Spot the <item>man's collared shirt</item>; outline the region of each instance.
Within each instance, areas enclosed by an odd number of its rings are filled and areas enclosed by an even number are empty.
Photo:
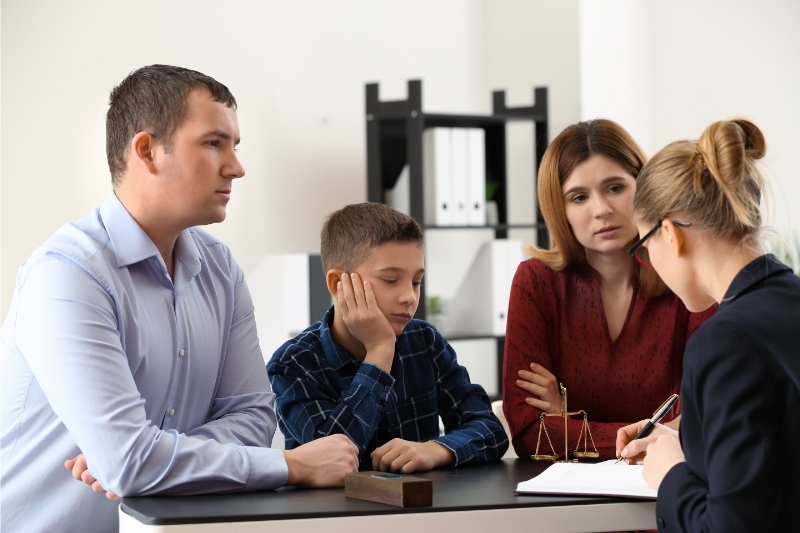
[[[112,192],[104,203],[89,216],[58,231],[21,266],[12,303],[2,330],[2,530],[7,531],[117,531],[117,505],[71,477],[62,462],[84,452],[91,472],[106,489],[120,495],[191,494],[276,488],[284,483],[289,473],[281,451],[268,449],[275,429],[274,398],[265,374],[257,337],[252,302],[241,271],[225,246],[202,230],[193,227],[182,232],[176,242],[174,275],[171,279],[157,248]]]
[[[327,435],[341,433],[349,437],[359,448],[362,467],[371,468],[370,452],[394,438],[420,442],[435,440],[455,453],[456,465],[500,459],[508,447],[508,440],[501,424],[491,410],[489,399],[481,386],[470,382],[466,369],[457,363],[455,352],[433,326],[421,320],[412,320],[398,336],[390,375],[374,364],[360,361],[344,349],[332,336],[330,326],[334,311],[333,306],[322,319],[282,346],[274,354],[266,368],[277,397],[278,420],[289,449]],[[439,416],[444,423],[445,435],[439,435]]]

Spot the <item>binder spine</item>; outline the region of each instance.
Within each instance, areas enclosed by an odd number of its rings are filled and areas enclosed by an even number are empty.
[[[451,177],[450,128],[432,128],[424,131],[423,136],[423,161],[425,181],[425,192],[424,196],[425,220],[425,225],[448,226],[453,225],[451,193]]]
[[[468,152],[468,129],[464,128],[451,128],[451,178],[452,224],[455,226],[464,226],[468,225]]]
[[[467,194],[468,222],[469,226],[486,226],[486,180],[485,131],[480,128],[470,128],[468,132]]]

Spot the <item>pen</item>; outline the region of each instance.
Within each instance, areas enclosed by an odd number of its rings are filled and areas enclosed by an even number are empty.
[[[678,394],[672,394],[654,413],[652,417],[636,436],[633,440],[643,439],[649,435],[655,426],[672,408],[679,398]],[[615,464],[622,460],[621,455],[617,460]]]

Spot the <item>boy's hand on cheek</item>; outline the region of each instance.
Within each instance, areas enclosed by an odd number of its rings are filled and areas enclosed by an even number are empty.
[[[378,306],[371,284],[367,281],[363,281],[357,273],[342,275],[337,287],[337,301],[342,314],[343,321],[353,336],[365,346],[367,352],[365,360],[379,366],[388,373],[391,369],[396,339],[394,330]]]
[[[430,441],[422,443],[395,438],[384,445],[374,450],[371,455],[373,469],[388,472],[410,473],[416,471],[426,471],[439,466],[449,465],[455,463],[455,456],[448,448],[434,441]]]

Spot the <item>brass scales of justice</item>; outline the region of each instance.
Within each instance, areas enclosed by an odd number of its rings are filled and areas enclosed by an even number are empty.
[[[560,413],[541,413],[539,421],[540,426],[535,454],[530,457],[535,460],[561,462],[578,462],[579,459],[590,459],[598,458],[599,454],[597,450],[589,428],[588,417],[586,411],[582,410],[571,412],[567,411],[567,391],[563,384],[559,383],[561,399],[561,408]],[[556,453],[544,422],[546,417],[559,417],[563,418],[564,424],[564,435],[565,455],[563,461],[558,461],[558,454]],[[573,453],[574,459],[569,460],[568,425],[568,420],[570,416],[576,416],[582,415],[583,421],[580,433]],[[539,454],[542,432],[543,428],[553,455]],[[588,441],[591,441],[593,452],[587,449]],[[583,451],[578,451],[582,441],[583,443]]]

